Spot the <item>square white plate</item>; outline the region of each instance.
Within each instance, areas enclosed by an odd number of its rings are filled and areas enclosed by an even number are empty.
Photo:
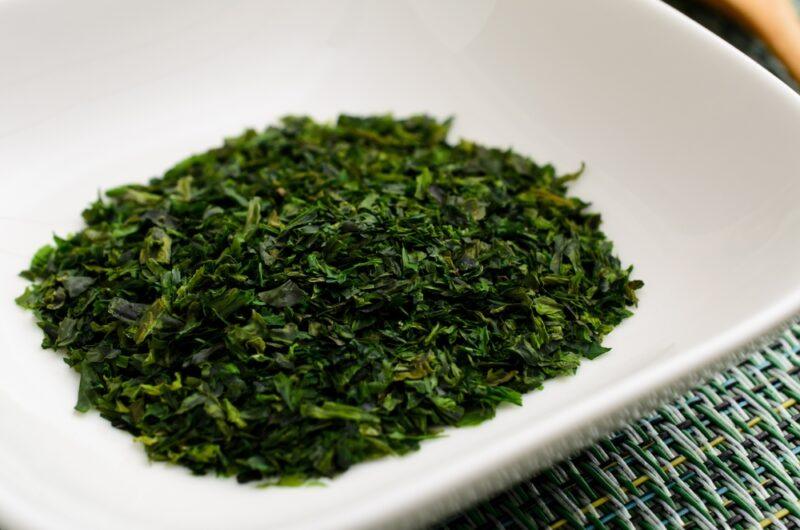
[[[470,501],[560,457],[639,412],[782,323],[800,308],[800,99],[762,69],[712,35],[655,0],[363,1],[340,2],[202,1],[6,0],[0,3],[0,524],[4,528],[350,528],[418,525]],[[16,275],[54,231],[61,234],[80,228],[79,212],[101,189],[154,176],[190,153],[206,149],[247,126],[263,127],[289,112],[333,120],[338,112],[455,115],[455,134],[490,144],[509,145],[569,172],[586,160],[589,169],[574,191],[595,203],[624,262],[636,264],[636,277],[646,281],[637,313],[609,337],[610,353],[525,398],[522,408],[505,407],[495,420],[424,444],[417,454],[359,465],[324,487],[260,489],[213,477],[194,478],[181,468],[147,463],[142,448],[96,415],[73,412],[78,378],[52,352],[39,350],[40,335],[30,316],[12,304],[25,285]]]

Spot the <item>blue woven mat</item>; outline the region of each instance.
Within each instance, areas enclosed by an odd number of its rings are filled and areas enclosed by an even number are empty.
[[[517,529],[697,528],[702,529],[776,528],[781,529],[800,528],[800,335],[800,319],[779,340],[653,414],[621,430],[562,463],[511,488],[439,525],[440,529]],[[797,89],[784,69],[760,42],[698,2],[672,0],[668,2],[723,37]]]

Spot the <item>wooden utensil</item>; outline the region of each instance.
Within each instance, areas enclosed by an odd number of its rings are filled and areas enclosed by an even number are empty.
[[[792,0],[706,0],[707,3],[725,12],[737,20],[759,36],[771,49],[775,55],[785,66],[794,79],[800,82],[800,16],[794,6]]]

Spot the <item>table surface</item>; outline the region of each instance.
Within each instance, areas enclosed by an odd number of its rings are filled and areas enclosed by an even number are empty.
[[[777,341],[762,350],[753,352],[744,362],[720,374],[652,414],[611,435],[577,455],[437,525],[440,529],[527,529],[686,528],[711,529],[724,528],[800,528],[800,334],[800,318]],[[695,19],[765,66],[797,91],[799,87],[763,43],[695,0],[668,0],[670,4]]]

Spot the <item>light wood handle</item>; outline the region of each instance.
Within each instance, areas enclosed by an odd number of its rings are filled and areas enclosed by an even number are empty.
[[[792,0],[706,0],[709,4],[722,10],[731,15],[754,32],[766,43],[776,56],[785,66],[794,79],[800,83],[800,16],[794,6]]]

